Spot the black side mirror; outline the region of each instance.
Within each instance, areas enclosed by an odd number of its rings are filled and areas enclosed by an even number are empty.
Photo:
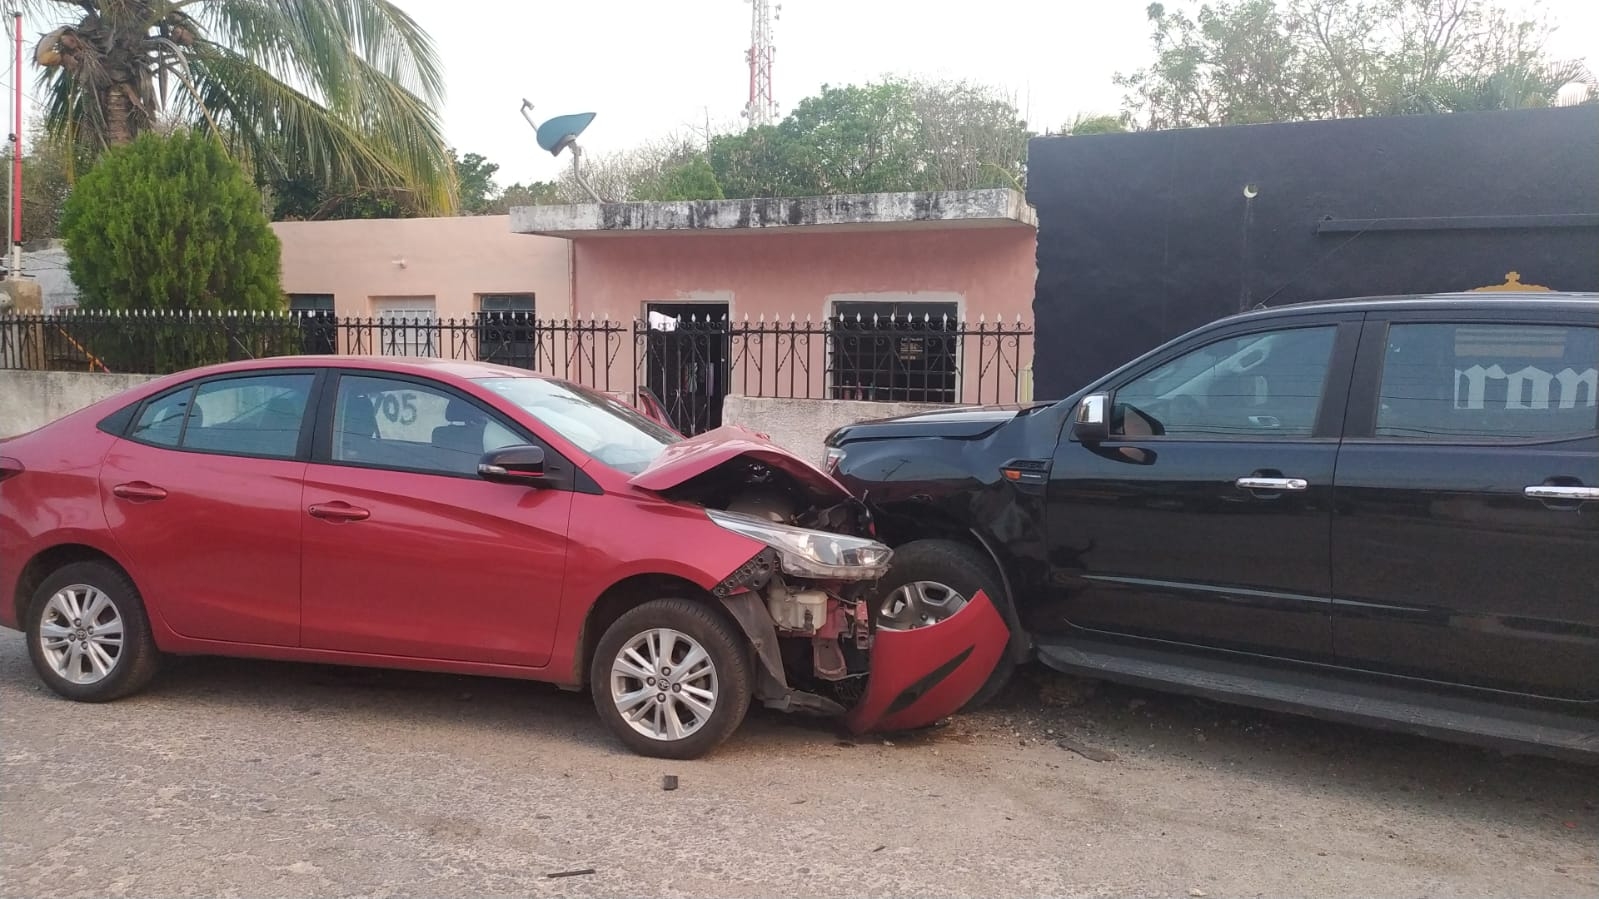
[[[523,445],[501,448],[485,454],[480,461],[477,471],[481,478],[494,482],[538,486],[545,478],[545,454],[542,447]]]
[[[1100,443],[1109,437],[1109,414],[1110,398],[1109,394],[1092,394],[1080,401],[1076,409],[1071,432],[1074,439],[1085,444]]]

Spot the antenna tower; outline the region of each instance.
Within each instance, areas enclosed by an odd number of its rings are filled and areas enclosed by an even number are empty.
[[[775,53],[772,24],[782,7],[767,0],[746,0],[752,5],[751,26],[751,45],[746,54],[749,70],[749,88],[748,101],[743,113],[751,128],[776,123],[779,117],[773,90],[773,60]]]

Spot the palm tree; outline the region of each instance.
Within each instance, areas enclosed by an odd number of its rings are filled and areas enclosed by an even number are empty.
[[[34,51],[46,97],[46,123],[52,132],[95,147],[120,145],[169,118],[214,131],[236,155],[248,160],[262,183],[304,175],[328,185],[385,191],[405,197],[412,209],[438,215],[455,211],[455,174],[436,111],[444,92],[443,75],[431,40],[413,19],[388,0],[22,0],[30,18],[60,21],[69,8],[79,19],[46,33]]]

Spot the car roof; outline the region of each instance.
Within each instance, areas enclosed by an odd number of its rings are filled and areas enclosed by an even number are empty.
[[[1236,314],[1220,321],[1231,321],[1298,313],[1449,310],[1460,311],[1520,310],[1541,312],[1556,311],[1591,311],[1599,315],[1599,292],[1537,291],[1519,291],[1463,292],[1359,297],[1309,301],[1259,308]]]
[[[353,368],[419,375],[442,376],[471,380],[490,378],[547,378],[551,376],[525,369],[472,360],[458,360],[427,357],[405,357],[370,355],[291,355],[269,357],[219,364],[186,371],[184,375],[211,375],[231,372],[281,368]]]

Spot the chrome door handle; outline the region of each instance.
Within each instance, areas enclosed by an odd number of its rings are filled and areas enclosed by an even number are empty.
[[[1586,501],[1599,501],[1599,487],[1569,486],[1540,484],[1524,487],[1524,495],[1529,498],[1541,500]]]
[[[1237,487],[1250,490],[1287,491],[1303,491],[1308,489],[1308,481],[1298,478],[1259,477],[1245,477],[1237,479],[1235,483]]]

